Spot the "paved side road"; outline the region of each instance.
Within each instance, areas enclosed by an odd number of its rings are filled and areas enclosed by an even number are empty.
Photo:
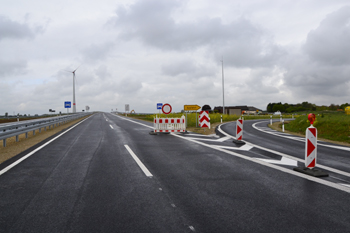
[[[226,137],[206,137],[192,134],[184,135],[149,135],[152,124],[104,113],[94,115],[0,176],[0,232],[282,232],[347,232],[350,228],[350,204],[349,193],[245,159],[237,156],[255,152],[250,147],[238,148]],[[132,156],[137,156],[139,162]]]

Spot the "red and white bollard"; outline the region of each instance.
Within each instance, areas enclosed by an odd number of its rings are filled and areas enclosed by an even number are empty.
[[[328,173],[315,168],[317,163],[317,130],[313,125],[313,124],[315,120],[315,114],[311,113],[307,116],[311,124],[311,126],[306,129],[305,146],[305,167],[297,167],[292,170],[296,171],[309,175],[317,177],[325,177],[329,176]]]
[[[236,139],[239,141],[241,141],[243,137],[243,121],[242,119],[238,119],[236,125]]]
[[[311,126],[306,129],[305,149],[305,165],[306,167],[311,169],[315,167],[316,166],[317,152],[317,130],[313,125],[314,120],[315,122],[315,115],[313,114],[309,114],[308,118],[311,124]]]

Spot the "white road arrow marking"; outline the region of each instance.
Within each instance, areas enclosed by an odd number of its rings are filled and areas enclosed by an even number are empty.
[[[256,159],[270,163],[274,164],[283,165],[293,166],[297,166],[297,161],[286,157],[282,157],[282,159],[280,160],[263,159],[259,158],[254,158]]]
[[[223,149],[227,149],[238,150],[248,151],[254,147],[246,144],[240,147],[236,147],[224,146],[216,146]]]

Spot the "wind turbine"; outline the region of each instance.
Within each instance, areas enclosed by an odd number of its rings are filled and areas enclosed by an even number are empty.
[[[80,66],[73,71],[69,71],[65,70],[68,72],[73,73],[73,113],[76,113],[76,107],[75,92],[75,73],[76,71]]]

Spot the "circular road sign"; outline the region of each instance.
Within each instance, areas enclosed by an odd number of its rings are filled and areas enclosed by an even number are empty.
[[[172,109],[171,105],[169,104],[164,104],[162,107],[162,111],[164,114],[168,114],[171,113]]]

